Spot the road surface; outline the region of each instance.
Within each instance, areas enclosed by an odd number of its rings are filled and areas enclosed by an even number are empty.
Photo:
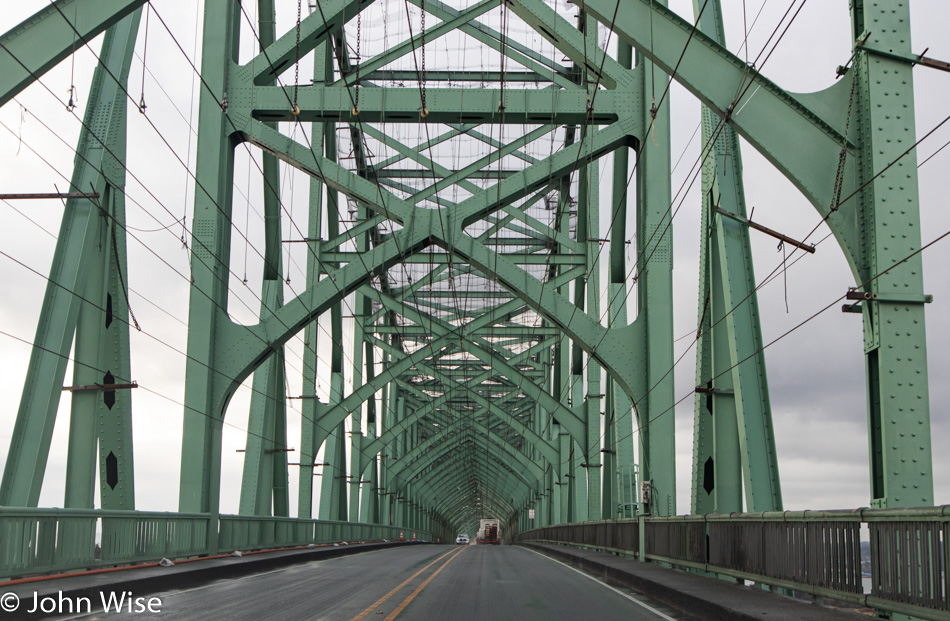
[[[101,609],[68,618],[90,621],[94,619],[225,619],[234,620],[291,619],[376,621],[449,619],[478,621],[497,620],[537,621],[592,619],[621,619],[628,621],[684,620],[689,618],[639,596],[610,587],[574,569],[535,552],[515,546],[471,545],[467,546],[421,545],[370,552],[314,562],[232,580],[226,580],[190,589],[151,594],[138,601],[144,604],[149,597],[159,598],[160,606],[152,602],[155,613],[137,611],[120,613],[105,613]]]

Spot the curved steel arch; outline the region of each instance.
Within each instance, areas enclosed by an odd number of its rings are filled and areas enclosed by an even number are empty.
[[[434,477],[412,487],[414,494],[422,494],[424,490],[431,490],[430,496],[434,498],[439,495],[439,490],[450,489],[458,481],[457,477],[462,476],[458,469],[446,468],[440,470]],[[497,504],[514,508],[518,503],[511,504],[511,498],[506,498],[505,494],[513,494],[519,488],[515,486],[517,482],[513,483],[511,487],[505,487],[504,492],[499,492],[486,481],[482,481],[483,494],[494,497]],[[510,479],[511,471],[500,468],[497,462],[489,460],[486,455],[476,454],[475,459],[480,461],[479,465],[490,471],[496,479],[501,475],[505,475],[506,479]],[[440,496],[441,503],[436,503],[437,507],[453,501]],[[524,499],[531,493],[529,487],[520,487],[524,490]],[[460,455],[455,460],[462,459]],[[459,497],[459,501],[465,500]]]
[[[390,474],[392,483],[398,486],[402,483],[408,483],[433,461],[438,459],[447,452],[457,449],[460,443],[453,445],[445,444],[430,451],[430,447],[435,444],[434,439],[419,445],[409,453],[396,460],[391,466]],[[496,458],[511,457],[525,468],[539,481],[544,474],[545,470],[505,440],[501,438],[502,442],[488,443],[488,448]],[[475,421],[467,421],[469,425],[476,431],[483,432],[486,437],[493,436],[487,427]],[[413,469],[404,480],[399,476],[401,471],[408,468]],[[496,446],[501,448],[503,453],[494,452]],[[420,455],[424,455],[423,459],[419,459]]]
[[[435,244],[517,295],[510,308],[529,307],[562,331],[636,403],[665,412],[654,390],[665,359],[650,350],[669,346],[669,330],[642,312],[632,324],[612,329],[556,291],[560,287],[531,276],[519,263],[465,232],[467,227],[523,198],[548,190],[577,168],[587,171],[602,156],[629,147],[641,150],[643,168],[662,163],[639,144],[647,129],[669,123],[665,110],[647,112],[644,65],[667,71],[762,154],[799,188],[830,226],[863,292],[873,502],[893,506],[933,502],[926,370],[922,272],[916,173],[901,143],[914,129],[908,6],[899,2],[851,3],[856,33],[868,35],[855,45],[851,77],[820,93],[794,94],[780,89],[691,23],[653,0],[632,0],[619,15],[612,0],[584,0],[583,11],[608,25],[646,60],[632,70],[593,47],[603,72],[597,104],[578,106],[591,97],[585,79],[575,82],[554,62],[551,81],[560,94],[550,114],[570,125],[592,117],[599,129],[584,132],[574,149],[566,149],[505,176],[499,166],[499,183],[456,204],[433,211],[420,206],[428,188],[405,199],[373,182],[365,167],[356,173],[275,130],[277,119],[334,123],[349,111],[325,95],[346,93],[330,74],[303,91],[300,108],[285,105],[286,92],[270,83],[303,50],[327,59],[330,37],[370,1],[329,0],[301,24],[298,38],[287,32],[242,67],[235,62],[240,40],[240,6],[227,0],[209,0],[205,16],[194,233],[180,508],[217,513],[222,421],[233,391],[293,335],[392,266]],[[302,295],[286,304],[265,309],[257,326],[238,326],[226,315],[234,149],[243,140],[306,172],[330,189],[328,201],[339,192],[401,227],[364,244],[359,259],[317,275]],[[142,0],[58,0],[0,38],[0,106],[71,52],[76,37],[85,42],[142,6]],[[44,461],[46,421],[28,422],[37,433],[23,431],[19,414],[13,444],[33,441],[28,486],[8,461],[1,498],[5,503],[37,502],[36,471]],[[584,439],[596,418],[585,403],[587,421],[530,381],[530,396],[566,427],[586,452],[596,448]],[[391,380],[372,378],[330,410],[323,423],[332,429]],[[670,301],[662,282],[648,282],[667,267],[653,262],[639,286],[641,311],[667,312]],[[437,2],[428,9],[444,20],[439,37],[457,26],[485,43],[494,31]],[[567,23],[539,0],[513,0],[512,11],[533,27],[557,22],[562,32]],[[566,30],[555,47],[577,63],[580,75],[592,77],[580,62],[593,34]],[[493,355],[473,336],[460,348],[514,377],[519,369]],[[368,89],[365,118],[392,119],[378,102],[387,93]],[[106,123],[115,136],[124,135],[124,94],[112,99],[118,112]],[[638,198],[647,213],[656,202],[655,186],[638,178]],[[529,94],[511,103],[511,119],[528,120]],[[911,440],[887,422],[898,418],[918,430]],[[538,57],[512,43],[526,66],[538,66]],[[416,104],[408,96],[390,106],[403,112]],[[445,120],[455,111],[434,109],[433,120]],[[659,230],[664,221],[644,216],[648,228]],[[350,80],[345,59],[338,59],[343,82]],[[102,193],[120,191],[122,184],[106,183]],[[458,95],[432,89],[445,102]],[[442,178],[468,183],[457,171]],[[71,333],[71,320],[53,326]],[[376,229],[363,221],[360,235]],[[477,133],[460,125],[452,131]],[[501,144],[507,155],[517,148]],[[662,165],[652,175],[665,177]]]
[[[545,459],[558,468],[560,458],[556,447],[519,421],[493,404],[480,397],[473,397],[473,399],[481,404],[483,408],[514,428],[535,446]],[[360,449],[364,462],[368,464],[374,456],[385,450],[386,446],[395,439],[396,435],[405,431],[431,411],[428,404],[425,408],[416,411],[404,418]],[[466,389],[463,387],[452,387],[447,393]],[[439,406],[431,404],[431,409]]]
[[[642,133],[642,117],[633,109],[607,128],[586,134],[579,146],[580,157],[561,151],[543,161],[529,166],[515,178],[502,180],[489,192],[482,192],[457,206],[458,216],[414,207],[296,143],[265,124],[251,119],[254,102],[238,97],[242,89],[231,88],[226,118],[219,110],[229,78],[240,84],[229,57],[220,48],[203,53],[202,72],[207,88],[203,92],[199,125],[208,131],[200,133],[198,149],[202,167],[197,177],[205,193],[196,195],[195,232],[194,291],[207,295],[209,300],[226,299],[227,270],[222,257],[227,256],[226,215],[230,205],[230,185],[222,182],[232,168],[234,141],[245,140],[321,179],[328,187],[360,201],[403,227],[392,239],[362,254],[359,267],[352,263],[331,273],[329,278],[311,284],[308,290],[251,327],[236,326],[217,308],[192,295],[190,350],[193,354],[186,376],[186,422],[182,456],[190,463],[183,465],[180,498],[181,510],[214,510],[218,503],[218,474],[220,467],[220,419],[236,387],[276,349],[323,312],[377,273],[433,242],[438,243],[445,216],[450,234],[459,235],[464,222],[524,196],[581,164],[585,164],[625,144],[635,144],[632,135]],[[237,49],[236,29],[229,26],[239,21],[235,9],[213,4],[205,14],[205,42],[228,40],[232,52]],[[582,333],[575,330],[580,321],[576,308],[569,311],[566,303],[542,310],[594,355],[602,338],[597,328]],[[620,376],[628,391],[631,383],[629,373]],[[213,270],[202,267],[203,260],[212,261]],[[614,357],[605,357],[608,366],[620,360]],[[201,455],[202,464],[193,463],[192,455]],[[228,126],[237,118],[240,129]],[[547,409],[559,409],[552,400]]]
[[[402,260],[429,243],[439,245],[476,266],[487,275],[495,277],[533,309],[563,330],[570,338],[604,366],[635,403],[644,392],[644,380],[637,375],[637,361],[629,359],[629,348],[642,341],[642,328],[635,322],[623,328],[608,329],[558,294],[553,286],[545,286],[509,260],[496,257],[495,253],[462,232],[460,224],[522,197],[534,190],[530,179],[512,178],[499,182],[501,188],[483,192],[458,205],[459,215],[445,214],[451,225],[440,224],[428,209],[411,208],[407,215],[394,215],[393,205],[404,203],[391,194],[391,202],[382,204],[369,187],[358,193],[340,181],[340,175],[352,175],[336,167],[324,172],[323,178],[334,189],[366,203],[412,231],[425,231],[409,238],[403,233],[400,246],[412,250],[401,253]],[[254,327],[235,326],[226,330],[246,330],[259,337],[257,341],[246,341],[240,350],[228,352],[226,374],[235,378],[232,391],[268,356],[271,349],[258,343],[282,344],[327,308],[308,309],[300,298],[319,299],[319,292],[306,292]],[[535,177],[546,181],[583,163],[599,158],[630,140],[636,125],[631,119],[591,134],[580,158],[573,152],[561,151],[536,166]],[[316,160],[310,155],[311,166],[303,164],[309,158],[299,145],[290,150],[297,154],[292,158],[252,133],[244,132],[244,138],[314,176],[319,176]],[[398,261],[394,256],[385,262],[368,256],[370,270],[377,271]],[[343,281],[348,285],[353,281],[349,278]],[[332,292],[330,285],[322,288]],[[275,135],[272,142],[280,141]]]
[[[451,342],[456,338],[464,337],[467,331],[473,331],[499,320],[508,314],[519,312],[523,305],[522,301],[514,300],[460,328],[437,338],[428,347],[404,356],[387,367],[384,371],[353,390],[353,392],[338,403],[332,405],[321,414],[315,432],[317,446],[326,439],[330,430],[343,421],[364,402],[370,399],[378,392],[391,382],[393,377],[431,356],[435,349]],[[548,405],[567,420],[575,414],[560,404],[555,402]],[[571,429],[578,434],[579,427],[576,423]],[[556,279],[557,283],[567,279]]]

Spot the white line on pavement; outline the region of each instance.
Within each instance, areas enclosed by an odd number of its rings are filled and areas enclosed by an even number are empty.
[[[540,556],[565,567],[589,579],[622,596],[653,613],[666,621],[678,621],[632,596],[617,589],[590,575],[551,557],[536,551],[529,548],[523,548]]]

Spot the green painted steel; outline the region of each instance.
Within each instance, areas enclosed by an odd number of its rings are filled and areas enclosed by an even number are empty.
[[[76,336],[76,367],[74,378],[80,385],[132,383],[129,374],[127,290],[119,294],[118,271],[125,268],[124,230],[115,232],[124,222],[126,84],[140,15],[137,11],[110,29],[104,40],[100,64],[95,71],[70,186],[76,192],[96,191],[100,199],[71,198],[66,203],[23,391],[0,488],[0,502],[4,506],[37,506],[44,477],[55,421],[71,346]],[[116,480],[101,487],[103,507],[129,509],[134,507],[130,406],[128,391],[89,390],[73,403],[67,479],[70,483],[65,501],[71,507],[92,508],[98,435],[104,418],[112,419],[100,446],[116,456]]]
[[[216,520],[206,514],[199,514],[80,509],[44,509],[3,507],[0,512],[0,576],[7,578],[38,575],[51,572],[95,569],[157,561],[163,558],[175,560],[205,556],[219,549],[226,551],[248,551],[356,541],[404,540],[433,541],[441,535],[421,530],[366,523],[232,515],[222,515]],[[207,535],[209,530],[216,533],[217,547],[212,550]]]
[[[57,64],[77,50],[77,42],[89,41],[141,7],[148,0],[56,0],[0,37],[0,105],[6,104],[22,90],[36,81]]]
[[[240,505],[240,514],[287,517],[289,513],[287,453],[284,449],[287,437],[286,430],[285,369],[283,349],[278,349],[254,374],[252,396],[249,415]],[[281,234],[280,173],[277,159],[272,155],[264,153],[262,157],[265,233],[264,267],[260,314],[261,318],[267,317],[283,304],[283,273],[281,255]],[[262,48],[274,42],[276,17],[272,0],[259,0],[258,35]],[[270,128],[277,128],[276,123],[271,123]]]
[[[743,488],[748,511],[781,510],[782,502],[761,331],[749,229],[739,220],[747,217],[743,185],[740,146],[735,133],[730,127],[717,122],[709,109],[703,109],[703,145],[713,145],[703,167],[703,219],[701,242],[701,256],[693,462],[692,513],[738,512],[743,509]],[[714,2],[700,15],[700,4],[694,6],[700,30],[725,45],[720,3]]]
[[[649,517],[642,520],[593,521],[536,528],[508,535],[513,542],[558,543],[625,556],[637,556],[649,562],[740,580],[748,580],[775,588],[788,589],[823,598],[829,598],[888,613],[894,618],[950,620],[950,604],[942,569],[946,561],[946,551],[939,543],[950,522],[950,505],[914,509],[859,509],[847,511],[783,511],[693,515],[673,517]],[[865,573],[860,548],[862,524],[870,533],[870,593],[863,585]]]
[[[906,3],[871,4],[858,0],[852,7],[854,33],[857,40],[866,40],[866,45],[856,45],[853,80],[857,83],[857,103],[860,121],[855,132],[860,146],[856,175],[861,191],[850,208],[860,212],[864,221],[874,225],[861,227],[856,256],[858,289],[882,296],[864,303],[865,351],[867,372],[872,503],[881,507],[909,507],[933,504],[933,483],[924,307],[922,261],[919,253],[906,261],[905,257],[921,247],[917,170],[914,157],[897,164],[892,170],[878,175],[908,148],[915,130],[912,64],[873,52],[885,48],[902,53],[910,53],[909,8]]]
[[[638,323],[649,327],[641,332],[640,346],[645,353],[644,389],[641,395],[630,395],[637,410],[641,452],[640,469],[644,483],[649,483],[652,491],[649,503],[641,508],[641,512],[656,515],[675,515],[676,508],[675,454],[673,404],[675,399],[672,373],[673,359],[672,270],[673,266],[671,225],[673,198],[671,183],[670,106],[669,97],[663,97],[666,79],[660,66],[654,67],[651,59],[641,61],[641,112],[645,129],[637,160],[637,273]],[[662,1],[656,5],[666,6]]]
[[[240,54],[243,10],[230,0],[206,0],[202,37],[182,456],[177,515],[133,513],[130,390],[77,391],[72,395],[65,510],[14,509],[38,504],[66,365],[75,336],[75,386],[131,384],[124,225],[126,87],[141,3],[59,0],[0,38],[0,105],[71,53],[76,43],[107,31],[85,114],[71,189],[99,192],[99,201],[76,197],[67,203],[0,492],[0,573],[93,567],[88,544],[98,524],[111,543],[106,559],[122,562],[358,538],[393,538],[398,530],[448,537],[488,515],[502,519],[505,532],[605,518],[658,526],[677,511],[675,465],[670,78],[702,101],[705,146],[692,490],[692,513],[781,510],[782,501],[742,180],[739,136],[789,178],[828,223],[851,268],[863,299],[872,499],[877,508],[933,503],[922,279],[920,241],[916,170],[911,156],[890,166],[911,144],[914,126],[908,7],[903,1],[852,2],[854,59],[845,76],[825,92],[791,95],[725,49],[720,2],[695,2],[695,22],[677,15],[661,0],[585,0],[572,22],[544,0],[483,0],[461,11],[436,0],[408,3],[439,21],[363,58],[363,18],[384,3],[358,0],[321,1],[290,30],[277,33],[274,1],[258,0],[257,42],[250,54]],[[265,247],[258,324],[238,325],[228,313],[235,152],[261,156]],[[243,383],[252,387],[238,516],[221,516],[222,429],[232,397]],[[289,198],[280,194],[281,177],[292,172],[309,175],[306,237],[286,239]],[[428,44],[463,36],[492,56],[479,70],[449,71]],[[305,289],[286,299],[284,242],[306,250]],[[302,394],[286,395],[285,345],[303,332]],[[301,398],[300,460],[291,463],[286,401]],[[537,36],[538,46],[508,35],[511,21]],[[291,518],[290,467],[297,467],[297,518]],[[97,458],[103,511],[93,512]],[[620,41],[603,51],[600,24]],[[418,65],[425,42],[431,66]],[[636,289],[636,319],[626,301]]]

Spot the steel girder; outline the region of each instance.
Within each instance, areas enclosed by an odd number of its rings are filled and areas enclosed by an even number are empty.
[[[446,453],[456,449],[452,445],[444,445],[429,451],[430,446],[423,443],[402,458],[402,467],[397,468],[391,467],[390,473],[391,477],[390,485],[393,491],[399,491],[400,486],[411,481],[433,462]],[[468,424],[474,432],[479,432],[487,438],[487,449],[491,457],[502,463],[512,463],[507,460],[512,460],[523,468],[521,474],[528,475],[534,478],[536,483],[543,476],[544,470],[518,450],[505,442],[490,442],[491,430],[476,421],[469,421]],[[403,469],[410,470],[404,477],[398,476]]]
[[[441,441],[457,434],[465,425],[460,413],[455,413],[453,418],[441,419],[441,432],[418,445],[406,454],[389,463],[387,489],[399,493],[403,484],[399,472],[409,466],[415,467],[415,474],[420,473],[428,463],[440,458],[443,453],[453,450],[455,445],[443,445],[433,449]],[[500,442],[501,454],[497,454],[496,458],[506,461],[513,458],[527,468],[538,468],[514,447],[508,445],[505,437],[491,431],[486,427],[472,420],[467,428],[487,437],[494,436],[498,440],[487,445],[489,452],[495,455],[499,449],[495,446]],[[431,402],[432,407],[422,405],[411,415],[400,421],[369,447],[363,449],[364,455],[368,452],[374,455],[381,450],[391,438],[427,415],[429,411],[433,410],[440,399]],[[427,396],[418,389],[404,381],[397,380],[398,384],[409,393],[415,393],[424,403]],[[499,413],[499,406],[512,397],[511,393],[506,398],[495,403],[489,403],[483,399],[479,400],[487,405],[486,409]],[[518,422],[503,411],[498,416],[510,424]],[[438,374],[440,372],[420,364],[420,371]],[[423,462],[408,461],[420,455],[426,455]],[[469,412],[466,416],[473,419],[479,412]],[[473,398],[478,401],[477,395],[473,394]],[[544,472],[538,471],[538,475],[542,476]],[[408,481],[415,475],[410,474]],[[530,353],[530,349],[523,353]]]
[[[62,60],[68,57],[80,47],[142,6],[148,0],[56,0],[0,37],[0,106],[4,105],[25,88],[36,81]]]
[[[470,463],[478,472],[477,479],[485,494],[494,498],[496,503],[512,509],[518,504],[511,502],[511,496],[505,496],[515,492],[526,480],[524,474],[516,472],[504,462],[489,459],[486,453],[476,450]],[[464,467],[451,467],[457,462],[465,458],[457,453],[449,457],[448,467],[441,467],[423,482],[411,488],[416,492],[431,490],[430,497],[443,499],[443,503],[456,503],[471,502],[471,497],[459,494],[452,494],[451,489],[455,485],[456,491],[467,472]],[[496,484],[503,481],[501,488]],[[524,501],[525,495],[517,500]],[[451,495],[445,499],[446,494]],[[486,476],[480,470],[483,469]]]
[[[286,446],[286,416],[284,351],[280,349],[255,372],[249,417],[239,512],[243,514],[289,517],[289,493]],[[264,262],[260,317],[268,316],[283,304],[283,272],[281,254],[281,229],[280,178],[278,162],[272,155],[264,154],[262,158],[265,234]],[[274,41],[276,16],[272,0],[259,0],[258,36],[263,47]]]
[[[489,412],[505,422],[520,433],[527,435],[533,440],[533,446],[552,463],[556,465],[557,454],[555,447],[546,440],[542,438],[515,417],[498,406],[510,398],[510,395],[496,403],[481,396],[477,393],[478,377],[464,383],[451,382],[446,394],[427,403],[404,419],[393,425],[385,432],[368,445],[362,448],[361,452],[367,460],[382,451],[393,437],[447,402],[451,394],[469,394],[472,401],[482,410]],[[401,380],[396,380],[405,390],[409,389],[409,384]]]
[[[480,318],[470,322],[459,330],[448,330],[441,336],[432,340],[427,348],[419,350],[392,362],[385,372],[363,385],[355,388],[351,394],[337,403],[320,416],[320,427],[324,430],[332,429],[360,406],[360,404],[371,398],[397,375],[413,368],[416,363],[426,359],[432,351],[436,351],[449,344],[455,339],[464,339],[470,330],[474,332],[480,328],[501,320],[508,315],[521,311],[523,303],[519,301],[510,301],[494,309]],[[561,405],[551,407],[556,411],[561,410]],[[564,415],[572,415],[569,411],[565,411]],[[321,433],[319,428],[316,433]]]
[[[122,283],[125,273],[125,214],[126,84],[139,22],[139,12],[130,13],[135,7],[119,7],[119,16],[107,16],[104,7],[96,5],[84,27],[93,33],[115,23],[105,36],[84,117],[70,188],[77,193],[97,192],[99,198],[68,198],[57,242],[0,491],[0,505],[36,507],[40,495],[67,363],[75,335],[75,386],[131,384],[127,292]],[[93,508],[97,447],[101,469],[101,500],[103,508],[134,509],[134,489],[131,428],[131,397],[128,389],[95,389],[73,396],[67,464],[66,507]],[[77,35],[56,11],[61,2],[35,16],[38,32],[28,27],[30,20],[3,37],[6,50],[34,71],[45,71],[60,56],[53,46],[45,46],[44,55],[33,49],[37,32]],[[13,70],[8,75],[17,82],[8,86],[10,97],[26,85]]]
[[[743,210],[735,131],[789,177],[827,220],[867,296],[862,305],[865,327],[873,503],[882,507],[927,504],[933,501],[920,256],[903,260],[920,246],[916,172],[909,160],[888,169],[914,130],[907,12],[902,2],[852,3],[855,54],[850,76],[824,92],[804,95],[785,92],[723,48],[718,10],[704,15],[697,29],[655,0],[631,0],[620,13],[610,0],[585,0],[577,29],[540,0],[518,0],[503,7],[532,27],[573,63],[567,67],[477,20],[498,3],[488,0],[463,11],[429,0],[424,9],[443,21],[428,34],[439,38],[457,29],[536,74],[540,89],[428,89],[429,122],[449,125],[437,143],[468,135],[495,150],[467,167],[449,168],[426,145],[410,146],[367,123],[417,124],[418,90],[378,86],[356,75],[346,55],[344,25],[371,2],[331,0],[301,22],[299,33],[260,32],[262,49],[249,64],[236,65],[240,8],[225,0],[208,0],[205,17],[195,210],[180,509],[218,513],[221,425],[231,394],[254,371],[258,398],[251,429],[275,444],[283,437],[281,412],[266,405],[281,400],[281,348],[301,329],[313,345],[305,354],[304,396],[315,397],[316,318],[330,310],[334,342],[342,343],[340,300],[353,293],[370,316],[377,301],[385,322],[359,322],[353,358],[357,389],[345,396],[341,345],[331,356],[331,405],[307,399],[302,452],[312,463],[321,448],[335,473],[324,478],[320,515],[356,519],[360,504],[367,519],[395,519],[386,503],[376,509],[371,489],[359,501],[347,493],[345,419],[352,416],[351,478],[370,466],[380,488],[434,467],[441,455],[423,409],[457,408],[446,395],[472,390],[471,411],[489,413],[487,426],[473,419],[466,433],[496,435],[501,421],[531,442],[446,453],[450,466],[473,464],[480,469],[465,491],[482,493],[517,520],[517,510],[542,501],[551,520],[567,521],[629,508],[632,486],[620,473],[634,467],[632,447],[618,446],[605,460],[604,497],[599,476],[580,465],[600,466],[600,447],[614,446],[631,426],[630,403],[636,408],[644,478],[653,482],[652,512],[675,511],[672,443],[671,322],[668,102],[653,110],[647,71],[669,72],[728,127],[716,151],[724,166],[707,176],[719,209],[740,217]],[[701,447],[711,430],[699,424],[694,478],[703,455],[717,455],[717,506],[738,506],[742,471],[749,508],[776,508],[781,503],[754,300],[741,312],[730,312],[729,303],[753,288],[746,232],[707,203],[704,281],[716,317],[731,316],[724,331],[711,330],[699,357],[698,383],[711,382],[749,353],[752,361],[717,380],[733,384],[735,408],[721,403],[714,449]],[[243,140],[265,150],[265,183],[274,188],[278,159],[312,176],[307,291],[283,305],[280,297],[279,194],[269,192],[265,285],[259,325],[239,327],[227,315],[233,148]],[[1,38],[2,104],[68,54],[72,48],[128,16],[140,3],[60,0]],[[638,319],[627,327],[622,302],[607,309],[613,328],[601,326],[597,273],[597,159],[615,153],[614,214],[626,218],[627,148],[637,149]],[[50,416],[23,414],[23,407],[48,411],[51,400],[34,397],[29,378],[0,494],[3,504],[35,504],[49,445]],[[467,274],[502,285],[506,293],[482,315],[459,306],[457,290],[412,306],[419,282],[393,290],[387,281],[394,265],[431,263],[430,284]],[[92,186],[113,200],[104,208],[117,225],[121,218],[125,94],[98,80],[86,120],[114,103],[107,144],[116,159]],[[472,517],[465,493],[437,498],[440,488],[460,481],[451,466],[423,482],[404,484],[413,504],[400,505],[401,521],[447,523]],[[264,460],[265,444],[250,439],[243,512],[282,512],[280,460]],[[37,340],[60,352],[83,319],[76,300],[51,300],[48,292]],[[564,339],[543,355],[544,381],[517,365],[518,349],[551,336],[539,330],[532,341],[514,317],[528,309]],[[91,410],[76,399],[69,458],[77,504],[87,503],[91,436],[79,433]],[[84,233],[65,220],[59,246],[73,240],[79,257],[100,226],[88,200],[66,210],[86,219]],[[292,89],[274,82],[280,72],[313,50],[317,69],[314,84]],[[526,147],[563,124],[582,126],[563,131],[565,147],[545,158],[531,156]],[[625,292],[621,227],[613,227],[609,292]],[[616,60],[600,51],[588,16],[610,25],[623,40]],[[419,48],[416,36],[362,65],[380,81],[382,68]],[[507,143],[477,129],[481,123],[542,125]],[[279,120],[313,122],[311,148],[279,132]],[[117,297],[115,282],[75,277],[73,292]],[[546,198],[555,191],[556,217],[544,224],[519,202]],[[349,127],[357,169],[337,161],[337,124]],[[358,205],[357,225],[340,235],[338,192]],[[497,375],[519,385],[509,410],[493,402]],[[312,465],[303,465],[299,484],[302,518],[310,515]],[[390,333],[383,374],[373,371],[376,330]],[[363,150],[370,138],[397,153],[374,167]],[[405,350],[403,327],[430,333],[427,349]],[[102,55],[125,79],[134,26],[118,56]],[[599,424],[599,365],[607,370],[607,423]],[[408,159],[421,166],[419,177],[387,174],[387,166]],[[80,358],[94,361],[103,340],[88,329]],[[116,255],[101,266],[105,275],[123,269],[123,241],[113,237]],[[59,390],[62,372],[46,369],[38,377],[44,391]],[[84,190],[98,166],[77,161],[76,186]],[[102,433],[98,440],[131,454],[131,441]],[[396,457],[392,465],[370,463],[387,443]],[[131,502],[131,479],[123,479],[126,491],[108,502],[124,507]],[[362,94],[359,114],[353,114],[348,87],[359,86]],[[467,191],[458,202],[439,195],[452,185]],[[409,381],[420,370],[433,376],[427,389]],[[501,170],[502,156],[524,162],[524,168]],[[530,478],[511,472],[506,457],[529,469]],[[116,368],[129,365],[120,334]],[[382,412],[374,412],[376,394],[385,391]],[[483,168],[498,161],[497,183]],[[541,280],[532,268],[540,263],[549,271]],[[422,405],[426,390],[444,393]],[[359,428],[366,402],[367,436]],[[341,249],[354,238],[358,252]],[[538,473],[540,459],[555,467]],[[641,60],[631,69],[633,47]]]
[[[744,488],[747,511],[777,511],[783,509],[768,389],[748,226],[741,224],[746,215],[740,147],[734,131],[728,126],[714,132],[714,115],[707,109],[703,109],[703,144],[712,144],[713,156],[707,159],[703,171],[703,216],[699,302],[699,341],[697,345],[697,365],[695,409],[692,500],[692,513],[740,512],[743,508],[742,492]],[[724,46],[724,33],[719,2],[696,17],[701,30]]]
[[[865,331],[872,501],[873,506],[919,506],[933,503],[929,400],[923,290],[917,174],[913,159],[899,161],[913,143],[914,115],[908,5],[897,1],[868,4],[861,0],[851,4],[854,50],[852,77],[816,94],[790,94],[747,67],[743,61],[672,12],[648,0],[634,0],[616,15],[611,0],[595,0],[583,6],[601,22],[613,24],[616,33],[667,72],[677,68],[674,78],[777,167],[805,195],[832,230],[854,273],[857,288],[868,295],[862,307]],[[918,430],[911,436],[900,433],[906,425]],[[849,124],[848,110],[857,118]]]

